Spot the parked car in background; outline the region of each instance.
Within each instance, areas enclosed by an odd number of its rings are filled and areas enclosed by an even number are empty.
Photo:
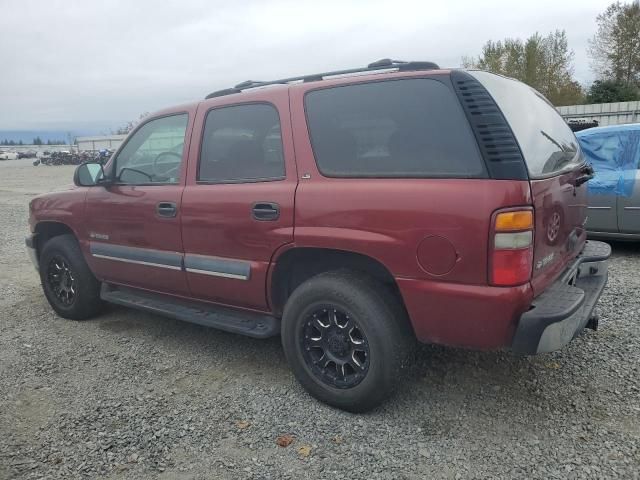
[[[591,174],[572,131],[545,97],[523,83],[486,72],[442,69],[430,62],[396,62],[381,60],[363,68],[264,82],[247,82],[211,94],[201,101],[164,110],[145,118],[104,166],[95,160],[78,167],[71,190],[43,195],[31,200],[27,247],[40,275],[44,293],[53,309],[62,317],[81,320],[97,315],[103,300],[259,338],[280,335],[286,357],[298,381],[319,400],[350,411],[364,411],[378,404],[393,390],[416,341],[482,349],[508,348],[525,356],[560,349],[587,327],[597,327],[592,312],[608,279],[608,244],[586,240],[587,186]]]
[[[19,158],[18,153],[11,151],[0,151],[0,160],[14,160]]]
[[[576,133],[586,160],[592,164],[595,174],[589,185],[587,230],[591,236],[595,237],[640,240],[640,123],[593,128]]]

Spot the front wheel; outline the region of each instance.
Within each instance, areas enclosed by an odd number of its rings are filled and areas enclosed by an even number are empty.
[[[316,398],[330,405],[352,412],[362,412],[377,406],[392,392],[415,342],[404,309],[385,287],[361,275],[343,271],[323,273],[307,280],[293,292],[285,307],[282,322],[282,341],[286,357],[298,381]]]
[[[61,235],[53,238],[46,242],[40,255],[39,264],[39,270],[43,290],[48,301],[57,314],[64,318],[76,320],[82,320],[90,318],[98,314],[103,304],[100,298],[100,284],[89,268],[74,236],[70,235]]]

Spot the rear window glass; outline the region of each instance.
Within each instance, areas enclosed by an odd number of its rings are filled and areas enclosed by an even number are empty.
[[[469,73],[480,81],[497,103],[509,124],[519,144],[526,162],[529,173],[533,177],[547,176],[569,170],[583,161],[576,137],[564,120],[550,103],[540,93],[523,83],[515,80],[486,72],[470,71]]]
[[[485,177],[484,167],[477,145],[458,100],[450,88],[438,81],[427,79],[407,79],[350,85],[309,92],[304,99],[313,150],[319,170],[327,177]]]

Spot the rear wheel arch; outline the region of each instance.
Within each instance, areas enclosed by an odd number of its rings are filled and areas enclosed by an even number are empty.
[[[282,314],[286,302],[291,294],[296,288],[307,280],[322,273],[341,270],[346,271],[352,271],[367,276],[372,280],[386,287],[400,305],[404,308],[404,303],[395,279],[389,270],[384,264],[370,256],[355,252],[343,250],[308,247],[295,247],[284,252],[276,259],[274,270],[270,278],[270,299],[273,310],[278,315]]]

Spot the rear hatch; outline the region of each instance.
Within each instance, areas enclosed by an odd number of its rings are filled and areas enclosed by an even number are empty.
[[[567,173],[553,177],[530,181],[534,203],[535,217],[534,261],[533,265],[532,284],[536,295],[540,293],[562,273],[570,261],[577,256],[582,249],[586,240],[585,226],[587,215],[586,183],[579,179],[586,174],[578,168]]]
[[[589,169],[584,164],[584,159],[575,135],[555,109],[540,93],[521,82],[485,72],[468,72],[479,80],[495,100],[509,124],[517,140],[525,160],[530,179],[535,221],[533,267],[531,284],[535,295],[539,294],[560,275],[581,250],[586,240],[587,194],[586,181],[589,177]]]

